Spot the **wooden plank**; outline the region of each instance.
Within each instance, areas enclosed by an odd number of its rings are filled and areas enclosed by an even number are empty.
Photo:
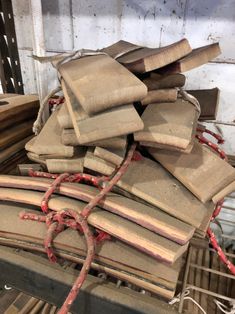
[[[57,120],[57,115],[58,111],[56,111],[52,113],[52,114],[49,118],[41,131],[37,137],[26,146],[27,150],[38,155],[56,155],[62,157],[72,157],[74,154],[74,148],[69,146],[66,146],[61,143],[61,137],[62,129],[61,129]]]
[[[166,290],[174,290],[175,288],[181,263],[180,261],[170,266],[164,264],[156,261],[156,260],[117,240],[110,240],[98,245],[93,265],[94,269],[103,265],[107,268],[112,268],[118,271],[126,272],[129,276],[134,275],[140,279],[144,279],[149,282],[164,286]],[[14,204],[5,204],[0,203],[0,211],[3,212],[4,222],[0,229],[0,243],[24,248],[32,246],[30,250],[44,252],[43,243],[47,229],[44,223],[38,223],[34,221],[22,221],[19,217],[19,213],[24,209],[22,205]],[[53,245],[57,254],[66,253],[68,260],[73,256],[82,256],[82,263],[86,254],[86,246],[84,236],[78,236],[75,230],[68,229],[55,238]],[[30,212],[38,213],[37,212],[29,209]],[[22,246],[19,245],[22,241]],[[164,293],[167,295],[167,291]]]
[[[99,147],[97,146],[94,151],[94,156],[98,157],[115,165],[118,166],[121,164],[124,159],[126,153],[126,149],[110,149]]]
[[[9,158],[5,160],[5,161],[1,163],[0,168],[0,172],[1,174],[5,174],[9,173],[13,170],[16,170],[17,164],[24,162],[26,162],[27,158],[27,157],[26,153],[24,149],[21,150],[15,153]]]
[[[148,90],[148,91],[152,90],[169,88],[182,87],[184,86],[185,82],[186,79],[184,75],[179,73],[175,73],[167,75],[161,75],[157,73],[153,72],[151,72],[149,77],[143,80],[144,84],[147,86]]]
[[[212,89],[192,90],[188,90],[187,92],[195,97],[196,97],[200,104],[201,109],[201,113],[199,119],[200,120],[216,120],[217,113],[218,109],[219,101],[220,90],[217,88],[212,88]]]
[[[32,294],[37,297],[57,306],[61,306],[65,298],[70,290],[73,283],[79,274],[79,271],[73,270],[74,271],[65,270],[56,264],[52,264],[43,257],[26,252],[17,252],[14,250],[0,247],[0,261],[1,271],[0,278],[2,282],[7,282],[14,287]],[[150,296],[141,294],[135,291],[122,287],[118,288],[112,283],[101,284],[101,280],[89,274],[82,287],[78,298],[76,298],[71,310],[74,314],[81,313],[91,314],[95,312],[107,314],[110,313],[117,314],[121,312],[124,314],[134,314],[138,312],[142,314],[151,314],[156,313],[156,308],[160,309],[162,314],[171,314],[175,313],[168,304]],[[35,277],[35,281],[31,280]]]
[[[0,94],[0,101],[1,101],[5,98],[7,98],[19,96],[19,94],[11,93],[2,93],[4,94]]]
[[[107,139],[103,139],[103,140],[86,143],[86,146],[100,146],[105,148],[124,149],[127,145],[127,140],[126,136],[121,136],[119,137],[114,137]],[[71,129],[63,129],[61,138],[61,142],[65,145],[71,146],[75,146],[79,145],[79,140],[78,140],[74,130],[73,128]]]
[[[203,204],[176,179],[159,164],[149,159],[143,157],[142,160],[137,161],[130,164],[126,172],[117,184],[117,186],[135,195],[149,203],[160,208],[171,215],[195,227],[199,228],[208,210],[214,207],[213,206],[212,202]],[[188,211],[190,207],[190,216]]]
[[[28,119],[35,117],[37,113],[39,106],[38,96],[34,95],[17,95],[19,96],[5,98],[1,100],[0,101],[0,130],[4,130],[3,129],[22,121]]]
[[[104,231],[113,236],[137,248],[141,251],[155,258],[166,262],[170,264],[174,263],[187,249],[187,244],[181,246],[178,244],[160,236],[125,219],[102,210],[96,209],[88,218],[88,222],[97,228]],[[26,191],[18,189],[14,189],[0,188],[0,199],[10,201],[29,204],[37,206],[40,206],[44,193]],[[79,212],[80,212],[84,206],[82,202],[68,198],[57,196],[53,196],[49,202],[49,208],[56,211],[66,208],[73,208]]]
[[[176,282],[169,282],[160,278],[151,275],[145,274],[141,271],[136,270],[129,272],[128,267],[123,267],[119,268],[118,264],[112,263],[107,264],[103,261],[101,264],[99,260],[92,263],[91,268],[96,271],[106,274],[114,279],[127,282],[147,291],[158,295],[166,299],[170,299],[174,296],[176,284]],[[34,242],[28,242],[20,240],[11,240],[0,237],[0,243],[7,246],[11,247],[20,248],[33,252],[45,253],[44,245],[35,245]],[[59,257],[70,262],[78,264],[83,264],[85,258],[80,256],[82,254],[71,253],[68,251],[61,250],[57,248],[54,253]],[[85,255],[85,252],[81,253]],[[73,235],[76,237],[76,234]]]
[[[29,170],[38,171],[43,171],[43,169],[41,165],[40,164],[30,163],[26,163],[24,164],[20,164],[17,166],[18,172],[21,176],[28,176],[29,174]]]
[[[190,53],[192,50],[187,40],[183,38],[182,40],[167,46],[159,48],[150,48],[144,47],[140,49],[130,52],[124,55],[117,59],[121,63],[124,65],[131,71],[139,73],[142,73],[154,70],[160,68],[177,60]]]
[[[183,58],[161,69],[162,73],[168,73],[166,74],[174,73],[185,72],[205,64],[214,59],[221,54],[219,43],[216,43],[212,44],[197,48],[192,50],[193,51]]]
[[[183,222],[161,211],[159,208],[151,206],[148,204],[144,204],[126,197],[110,192],[106,197],[106,198],[99,203],[99,207],[130,220],[154,232],[162,235],[165,237],[182,244],[186,243],[191,238],[194,231],[194,228]],[[53,180],[26,177],[12,176],[0,176],[0,186],[5,187],[21,188],[40,191],[46,191],[50,186]],[[82,184],[62,183],[58,189],[57,193],[87,202],[91,201],[98,192],[96,188]]]
[[[175,147],[179,149],[185,150],[190,144],[194,135],[196,127],[197,122],[198,114],[194,106],[190,103],[182,99],[177,99],[177,101],[173,103],[166,103],[152,104],[148,105],[141,117],[144,123],[144,129],[135,133],[133,138],[137,141],[154,142],[160,144],[161,148],[169,146],[173,149]]]
[[[59,109],[57,116],[57,119],[59,124],[62,129],[68,129],[73,128],[73,123],[71,118],[70,117],[68,110],[68,105],[65,103],[63,103]],[[72,97],[74,96],[72,94],[70,95],[66,97]],[[73,98],[73,102],[74,100],[77,104],[77,101]],[[72,101],[71,99],[70,102]]]
[[[147,88],[141,81],[116,61],[107,55],[99,55],[95,56],[91,56],[85,57],[62,64],[59,68],[59,71],[66,83],[72,91],[82,108],[89,114],[93,114],[113,107],[132,103],[132,102],[141,100],[147,94]]]
[[[6,290],[2,292],[1,291],[0,300],[0,309],[1,313],[4,313],[7,308],[9,307],[19,294],[20,292],[14,289],[10,289],[12,290]]]
[[[205,215],[203,220],[199,228],[197,229],[196,230],[195,235],[196,235],[201,238],[205,238],[207,233],[207,230],[210,225],[212,215],[215,209],[215,208],[216,207],[211,204],[212,205],[207,211],[206,215]]]
[[[126,41],[122,40],[119,41],[113,44],[102,49],[101,50],[101,51],[106,53],[111,57],[115,59],[132,51],[134,51],[142,48],[142,47]]]
[[[235,191],[235,181],[234,181],[228,185],[223,189],[212,197],[212,201],[216,204],[219,200],[221,200],[226,196]]]
[[[141,100],[141,104],[144,105],[145,105],[162,102],[175,102],[177,99],[178,91],[175,89],[157,89],[159,90],[154,90],[148,91],[148,93],[146,97]]]
[[[78,141],[79,145],[86,144],[92,142],[119,136],[124,135],[135,132],[135,131],[142,130],[144,126],[142,121],[138,114],[133,105],[127,105],[121,106],[117,108],[113,108],[91,117],[84,119],[80,120],[78,112],[76,112],[76,108],[73,107],[73,103],[70,102],[68,98],[66,100],[69,110],[73,125]],[[65,94],[65,98],[67,97],[64,85],[62,81],[62,86]]]
[[[107,176],[111,176],[114,172],[116,168],[116,166],[110,162],[107,161],[94,155],[94,154],[92,151],[88,150],[85,156],[84,161],[84,168],[95,171],[97,173],[103,174],[103,175]]]
[[[85,151],[83,153],[82,151],[79,157],[76,153],[76,155],[75,157],[68,159],[46,159],[46,165],[48,172],[53,173],[66,173],[64,172],[72,173],[76,173],[83,172],[83,168]]]
[[[14,155],[24,149],[25,145],[29,139],[32,137],[30,136],[20,141],[15,144],[14,144],[0,152],[0,163],[2,163],[13,156]]]
[[[46,166],[46,159],[43,158],[43,157],[33,153],[29,152],[28,151],[27,156],[29,159],[30,160],[34,162],[38,163],[43,166],[43,165]]]
[[[200,200],[205,203],[209,200],[211,200],[214,195],[219,192],[232,182],[235,180],[235,169],[225,161],[205,146],[195,142],[192,150],[190,154],[184,154],[176,152],[169,153],[163,150],[151,149],[149,150],[152,156],[158,161],[179,180]]]
[[[194,139],[192,139],[192,140],[189,144],[186,149],[182,149],[174,146],[169,145],[161,144],[155,142],[147,141],[139,141],[139,144],[142,146],[155,148],[162,149],[166,149],[166,147],[168,151],[176,151],[181,152],[185,154],[187,154],[191,152],[194,143]]]
[[[14,127],[8,128],[6,129],[1,132],[0,145],[0,151],[5,148],[10,146],[23,139],[30,136],[32,133],[33,120],[29,120],[29,121],[14,125],[12,126]]]
[[[21,292],[10,306],[5,311],[3,314],[12,314],[23,313],[27,313],[26,309],[30,309],[29,310],[37,303],[37,299],[35,298],[33,298],[29,295],[27,295]]]

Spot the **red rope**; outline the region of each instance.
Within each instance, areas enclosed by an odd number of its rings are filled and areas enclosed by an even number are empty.
[[[221,261],[230,271],[234,276],[235,274],[235,267],[229,260],[223,251],[218,242],[213,232],[209,226],[207,230],[207,235],[212,246],[217,253]],[[201,135],[196,135],[197,139],[198,138],[199,142],[205,144],[210,147],[220,155],[221,159],[227,160],[227,157],[224,151],[220,149],[217,145],[211,142],[203,136]],[[216,206],[211,218],[211,222],[215,221],[214,220],[219,214],[221,210],[223,205],[224,199],[222,199],[217,202]],[[204,130],[198,129],[201,133],[205,132],[211,135],[215,138],[216,138],[218,143],[224,143],[224,141],[220,135],[213,132],[207,129]]]
[[[216,139],[218,144],[223,144],[225,141],[220,134],[215,133],[210,130],[206,128],[204,129],[205,128],[201,129],[199,126],[197,129],[198,132],[204,133],[204,132],[211,135],[212,136]]]
[[[50,98],[48,101],[48,104],[51,106],[57,106],[63,103],[64,103],[65,99],[62,95],[61,97],[54,98]]]
[[[219,146],[213,143],[204,137],[205,136],[200,135],[196,135],[197,140],[198,139],[200,143],[205,144],[211,148],[217,153],[218,153],[221,158],[222,159],[227,160],[227,157],[224,151],[219,148]]]
[[[42,211],[48,214],[45,216],[22,212],[20,214],[20,218],[24,219],[28,219],[41,222],[45,222],[48,228],[44,242],[46,252],[50,261],[55,262],[56,258],[52,246],[53,240],[57,234],[63,231],[65,227],[68,227],[83,232],[86,240],[87,248],[87,255],[79,275],[58,314],[67,314],[79,292],[82,285],[85,280],[91,266],[95,253],[95,244],[111,237],[104,232],[98,230],[98,236],[94,239],[92,232],[91,232],[87,222],[87,218],[93,209],[105,196],[119,180],[126,171],[131,161],[135,151],[136,144],[132,144],[126,158],[113,177],[113,178],[108,181],[105,177],[106,184],[100,191],[84,208],[80,214],[71,209],[67,209],[56,212],[48,212],[48,205],[49,199],[61,182],[67,181],[72,182],[79,182],[84,179],[100,187],[101,179],[85,174],[76,174],[71,176],[67,173],[59,175],[55,175],[47,173],[36,172],[30,171],[31,176],[37,176],[49,178],[54,178],[55,180],[44,195],[41,205]]]
[[[99,188],[101,187],[103,182],[106,181],[108,181],[110,178],[106,176],[102,176],[98,177],[90,175],[91,174],[81,173],[78,173],[74,174],[68,174],[68,176],[65,176],[63,180],[63,182],[72,182],[81,183],[79,182],[89,183]],[[44,178],[55,179],[62,175],[59,174],[53,174],[46,172],[38,171],[34,171],[31,169],[29,169],[28,174],[32,177],[40,177]]]

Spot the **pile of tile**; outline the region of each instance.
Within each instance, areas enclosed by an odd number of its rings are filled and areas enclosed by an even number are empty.
[[[155,49],[137,46],[128,42],[122,41],[90,55],[64,62],[57,66],[61,79],[61,84],[65,101],[50,117],[39,134],[26,143],[29,159],[41,164],[49,173],[78,172],[89,172],[93,174],[112,176],[124,160],[130,143],[134,139],[138,144],[139,156],[129,166],[126,172],[113,189],[87,219],[90,225],[111,234],[113,240],[105,242],[99,247],[93,267],[104,269],[108,274],[169,299],[173,297],[182,263],[183,255],[186,251],[190,240],[193,235],[204,238],[215,206],[213,201],[218,193],[223,196],[235,180],[235,169],[208,148],[198,143],[195,137],[200,111],[198,100],[181,90],[185,83],[185,77],[181,72],[187,71],[203,64],[218,56],[220,49],[218,43],[192,50],[187,40],[184,39],[169,46]],[[22,240],[25,246],[36,237],[42,247],[46,228],[43,224],[31,221],[19,222],[20,203],[40,206],[44,191],[51,185],[51,180],[26,177],[9,177],[0,177],[0,199],[15,203],[11,206],[11,219],[14,223],[15,242]],[[50,209],[75,208],[79,211],[97,194],[97,189],[88,185],[63,182],[56,196],[49,201]],[[57,248],[65,251],[69,260],[71,252],[83,259],[86,253],[83,238],[74,237],[75,230],[65,230],[55,242]],[[215,96],[215,91],[190,92],[198,98],[201,105],[201,118],[213,115],[215,111],[210,111],[213,104],[216,109],[218,101],[218,89]],[[5,235],[12,232],[6,218],[1,226],[1,232]],[[4,215],[5,206],[0,209]]]
[[[1,134],[0,141],[0,172],[4,173],[8,172],[15,167],[17,163],[23,162],[26,158],[24,147],[29,140],[32,136],[32,126],[36,116],[39,108],[39,104],[38,97],[31,95],[30,96],[11,94],[0,94],[0,130]]]

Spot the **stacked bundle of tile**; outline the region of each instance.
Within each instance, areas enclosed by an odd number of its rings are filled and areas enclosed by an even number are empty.
[[[25,145],[29,140],[32,136],[32,126],[38,111],[39,107],[39,102],[37,96],[31,95],[1,94],[0,97],[0,130],[1,134],[0,141],[0,172],[4,173],[8,172],[14,168],[16,164],[26,160],[26,156],[24,148]]]
[[[112,176],[124,160],[130,143],[134,139],[138,144],[139,156],[129,166],[114,188],[97,207],[88,218],[88,224],[110,234],[113,240],[105,242],[98,252],[93,266],[124,280],[169,299],[174,295],[183,255],[192,236],[205,237],[215,205],[213,201],[235,182],[235,169],[209,149],[196,141],[195,137],[200,111],[196,99],[181,90],[185,83],[185,77],[181,72],[187,71],[208,62],[220,53],[219,45],[215,44],[192,50],[187,40],[184,39],[169,46],[155,49],[142,47],[123,41],[117,43],[91,55],[63,63],[58,67],[65,101],[50,117],[39,134],[30,140],[26,145],[29,159],[41,164],[49,173],[78,172],[89,172],[96,175]],[[31,243],[38,233],[38,243],[42,246],[46,226],[30,221],[19,222],[20,203],[29,204],[40,207],[44,192],[48,189],[53,180],[26,177],[0,176],[0,199],[14,203],[10,211],[17,227],[14,231],[15,238],[10,240],[16,242],[20,240]],[[74,208],[80,212],[84,206],[84,202],[88,202],[98,193],[97,189],[88,185],[73,183],[62,183],[55,197],[50,200],[49,209]],[[85,253],[83,238],[75,241],[72,235],[75,231],[67,230],[58,237],[57,248],[65,251],[69,259],[71,252],[84,257]],[[6,216],[6,225],[0,231],[11,245],[7,233],[11,234],[10,227]],[[201,105],[207,103],[203,96]]]

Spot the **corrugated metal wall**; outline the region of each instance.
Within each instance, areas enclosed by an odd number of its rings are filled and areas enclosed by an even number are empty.
[[[235,89],[234,85],[235,77],[235,0],[120,0],[42,0],[43,12],[43,19],[47,53],[84,48],[97,49],[110,44],[120,39],[124,39],[140,45],[146,45],[150,47],[164,46],[185,37],[189,39],[192,48],[219,41],[223,52],[217,60],[187,73],[188,80],[187,87],[192,89],[217,87],[221,88],[221,97],[218,120],[229,121],[235,121]],[[26,93],[36,92],[36,81],[34,71],[34,63],[31,57],[32,52],[32,25],[29,6],[29,0],[13,1],[17,38]],[[235,153],[235,128],[230,126],[222,127],[226,140],[226,151]],[[45,77],[48,82],[48,87],[51,88],[56,85],[56,72],[48,65]]]

